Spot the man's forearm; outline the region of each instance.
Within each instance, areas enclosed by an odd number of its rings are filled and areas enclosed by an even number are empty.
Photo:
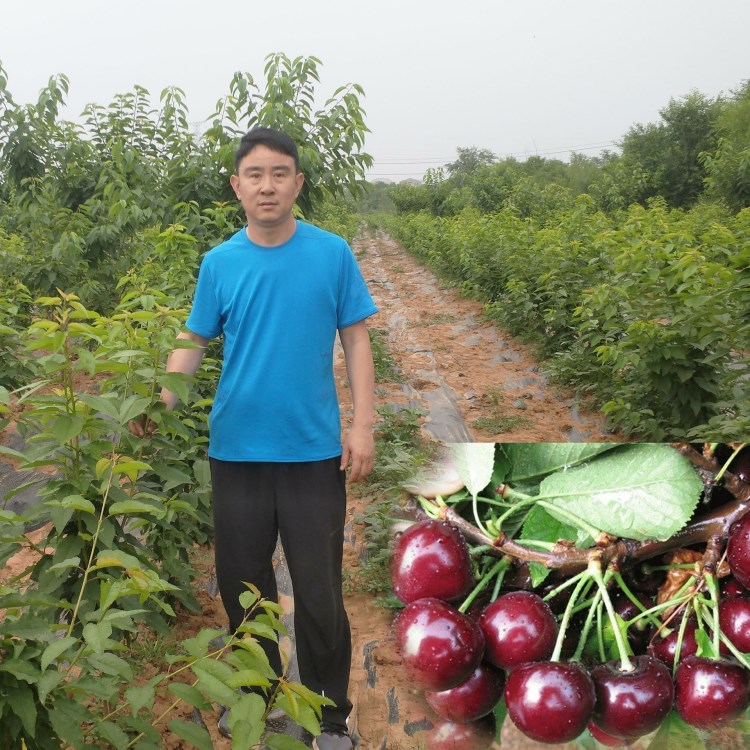
[[[195,374],[205,354],[205,348],[208,344],[209,340],[190,332],[179,333],[177,339],[187,339],[198,345],[201,348],[175,348],[168,357],[166,368],[166,372],[179,372],[191,376]],[[163,387],[159,399],[166,404],[167,409],[173,409],[179,400],[178,396],[173,392]]]
[[[363,321],[340,331],[340,336],[345,356],[347,374],[350,386],[354,413],[352,427],[359,428],[371,429],[374,421],[374,394],[375,382],[374,367],[369,336],[365,322]]]

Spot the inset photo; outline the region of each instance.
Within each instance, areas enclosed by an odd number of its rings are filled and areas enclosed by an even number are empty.
[[[544,744],[568,748],[611,746],[642,748],[670,747],[678,741],[692,748],[730,748],[750,739],[747,725],[750,684],[750,443],[458,443],[448,445],[406,483],[403,507],[394,507],[389,562],[392,639],[377,646],[375,664],[381,681],[393,686],[391,700],[400,728],[423,748],[534,748]],[[365,735],[367,715],[360,713],[360,734]]]

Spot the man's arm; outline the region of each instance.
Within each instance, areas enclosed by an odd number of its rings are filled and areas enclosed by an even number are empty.
[[[367,325],[364,320],[338,331],[344,352],[348,378],[352,394],[354,413],[353,421],[344,441],[341,464],[342,470],[351,465],[347,483],[350,484],[366,477],[373,468],[375,449],[372,431],[374,419],[374,390],[375,384],[374,367]]]
[[[166,372],[180,372],[191,376],[195,374],[204,356],[209,340],[190,331],[178,333],[177,339],[187,339],[198,345],[201,348],[175,348],[168,357],[166,367]],[[130,432],[139,437],[149,436],[156,430],[156,424],[152,421],[143,416],[133,420],[128,425]],[[166,406],[168,410],[173,410],[179,400],[177,395],[163,387],[160,394],[160,399]]]

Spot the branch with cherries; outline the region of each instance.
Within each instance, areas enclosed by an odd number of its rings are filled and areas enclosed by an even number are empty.
[[[750,450],[749,444],[609,444],[455,444],[447,460],[432,467],[406,486],[419,502],[413,519],[400,525],[391,559],[391,588],[403,606],[395,617],[393,627],[404,670],[440,719],[433,728],[428,747],[479,749],[491,746],[507,716],[526,737],[553,745],[577,740],[584,746],[627,746],[639,739],[644,747],[706,747],[712,732],[730,725],[742,733],[750,730]]]

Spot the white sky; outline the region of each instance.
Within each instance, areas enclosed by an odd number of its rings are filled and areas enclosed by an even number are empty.
[[[130,91],[135,83],[148,89],[155,104],[162,89],[173,84],[185,90],[192,122],[206,119],[224,94],[234,71],[244,70],[262,83],[264,58],[274,51],[320,58],[320,104],[339,85],[354,81],[365,88],[368,135],[365,148],[376,160],[369,177],[421,177],[425,168],[455,160],[457,147],[474,146],[521,158],[535,153],[565,159],[573,149],[593,156],[622,137],[632,124],[657,121],[659,108],[695,89],[711,97],[738,87],[750,74],[750,2],[744,0],[435,0],[431,2],[334,0],[268,0],[262,4],[248,0],[130,0],[118,3],[104,0],[2,0],[0,7],[0,59],[9,77],[8,88],[17,103],[32,102],[52,74],[65,73],[71,81],[66,116],[74,119],[88,102],[108,105],[115,94]]]

